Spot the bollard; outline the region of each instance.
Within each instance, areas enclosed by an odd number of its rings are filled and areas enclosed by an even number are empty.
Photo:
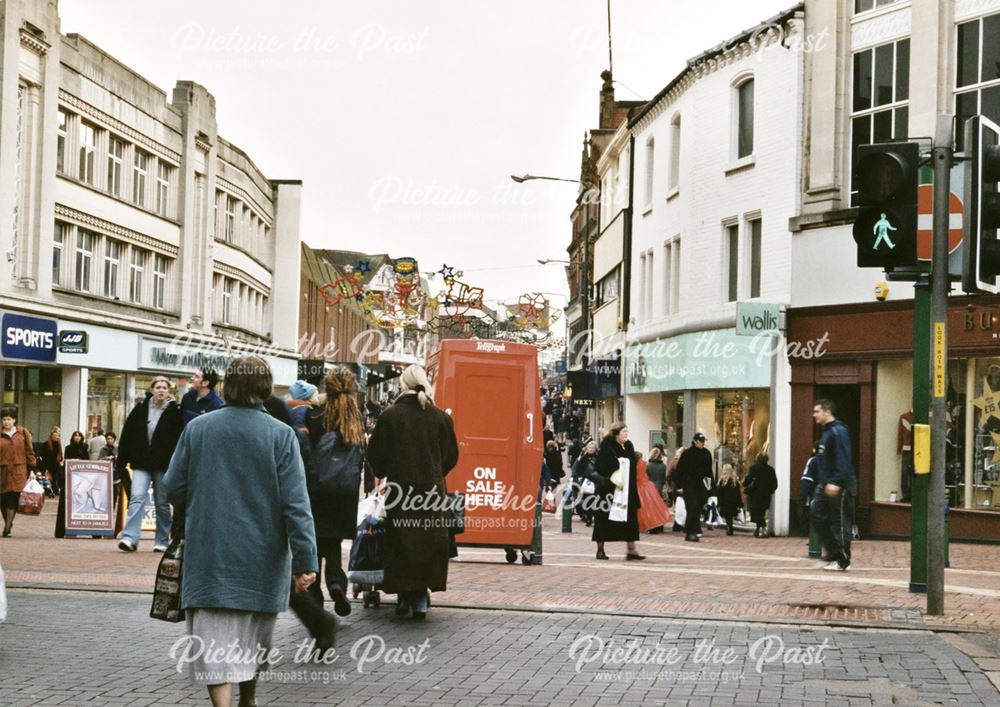
[[[573,499],[573,485],[572,482],[567,484],[563,494],[562,509],[562,533],[572,533]]]
[[[542,565],[542,505],[540,500],[536,503],[535,524],[532,545],[532,552],[531,565]]]

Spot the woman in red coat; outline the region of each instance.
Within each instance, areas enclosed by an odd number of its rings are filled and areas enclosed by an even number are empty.
[[[10,537],[13,521],[17,511],[20,493],[28,482],[29,468],[35,468],[36,462],[30,431],[17,425],[17,410],[13,407],[5,407],[0,410],[0,475],[0,508],[4,519],[3,537]]]

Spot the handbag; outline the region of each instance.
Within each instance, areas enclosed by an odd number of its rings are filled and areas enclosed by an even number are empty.
[[[465,494],[462,492],[448,492],[447,496],[448,528],[452,534],[460,534],[464,532],[465,528]]]
[[[628,494],[624,489],[619,488],[615,490],[610,511],[608,517],[609,521],[620,522],[626,522],[628,517]]]
[[[186,617],[185,611],[181,606],[181,584],[184,542],[183,538],[174,538],[160,560],[156,575],[152,604],[150,611],[150,617],[156,619],[173,623],[184,621]]]
[[[580,493],[585,495],[596,494],[596,487],[594,483],[591,479],[584,479],[580,485]]]

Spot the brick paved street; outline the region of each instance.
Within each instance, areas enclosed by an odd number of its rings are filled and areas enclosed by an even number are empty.
[[[409,705],[486,704],[529,705],[679,704],[698,705],[821,704],[834,705],[951,703],[965,705],[997,705],[1000,695],[976,663],[939,634],[923,630],[847,629],[570,614],[433,608],[425,623],[396,619],[387,605],[377,611],[358,608],[341,625],[337,660],[331,666],[293,660],[305,633],[289,613],[279,616],[275,642],[284,660],[273,667],[257,693],[262,705]],[[205,704],[207,694],[177,673],[169,648],[183,633],[183,626],[148,620],[148,595],[13,589],[9,621],[0,628],[0,703],[6,706],[63,704],[140,705]],[[421,663],[412,665],[385,664],[390,649],[411,647]],[[997,650],[983,634],[968,636],[966,650],[984,652]],[[644,650],[616,658],[610,649],[634,646]],[[812,660],[785,664],[780,656],[811,656]]]

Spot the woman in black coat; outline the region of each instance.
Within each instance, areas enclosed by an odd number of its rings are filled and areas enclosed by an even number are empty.
[[[53,427],[46,442],[36,446],[37,471],[41,473],[48,473],[51,481],[53,495],[60,495],[64,480],[63,448],[61,442],[61,431],[58,426]]]
[[[590,481],[595,484],[596,492],[596,462],[598,449],[595,441],[589,439],[572,468],[572,478],[575,497],[575,506],[578,514],[584,521],[587,527],[591,527],[594,521],[595,511],[594,507],[600,497],[594,493],[585,494],[580,490],[584,481]]]
[[[414,619],[424,619],[429,606],[429,591],[446,591],[449,556],[449,532],[447,526],[447,509],[434,498],[446,496],[444,477],[458,463],[458,446],[451,417],[434,405],[430,397],[431,388],[423,368],[411,364],[399,378],[404,393],[379,416],[374,432],[369,440],[368,457],[376,477],[385,478],[390,484],[386,499],[387,521],[383,545],[384,567],[384,592],[398,594],[397,615],[405,615],[411,611]]]
[[[768,537],[768,532],[766,528],[766,518],[771,502],[772,496],[777,487],[777,480],[774,468],[769,465],[767,455],[761,454],[749,471],[744,481],[744,489],[748,496],[748,504],[750,508],[751,518],[756,526],[753,537],[764,538]]]
[[[602,441],[597,455],[596,468],[597,474],[607,480],[604,488],[598,488],[598,492],[604,495],[603,501],[595,512],[595,523],[592,538],[597,544],[597,559],[605,560],[609,559],[604,549],[604,543],[623,541],[627,543],[626,560],[641,560],[646,558],[637,552],[635,544],[639,537],[637,513],[640,506],[636,478],[636,457],[633,445],[628,439],[628,429],[623,422],[616,422],[610,429]],[[627,459],[629,468],[627,488],[628,508],[626,522],[610,521],[609,516],[615,488],[611,478],[614,473],[619,470],[621,458]]]
[[[552,440],[547,442],[545,446],[544,460],[549,470],[551,480],[549,486],[557,486],[565,475],[563,465],[562,454],[556,441]]]
[[[734,535],[733,521],[742,505],[742,500],[738,478],[732,464],[725,464],[720,473],[716,491],[718,499],[718,505],[719,513],[725,521],[727,530],[726,535]]]
[[[346,594],[348,581],[341,562],[341,542],[355,537],[359,488],[346,495],[322,495],[315,487],[309,487],[310,502],[314,523],[318,554],[321,564],[325,565],[323,576],[336,613],[340,616],[347,616],[352,610]],[[304,418],[311,449],[318,449],[322,436],[330,431],[337,434],[337,448],[363,447],[365,443],[364,423],[357,400],[359,392],[357,380],[353,372],[344,367],[338,367],[328,373],[325,380],[326,401],[324,406],[311,408]],[[312,584],[305,593],[291,593],[290,606],[317,641],[317,647],[324,651],[332,647],[332,625],[334,620],[323,608],[323,594],[318,581]],[[311,460],[306,458],[308,480]],[[364,473],[364,469],[358,469],[359,483]],[[370,479],[366,478],[366,491],[371,487]],[[363,453],[357,456],[363,460]]]
[[[76,430],[71,436],[69,444],[65,448],[64,452],[59,455],[58,465],[58,484],[61,490],[59,497],[54,534],[54,538],[65,538],[65,504],[68,491],[65,487],[65,465],[64,460],[90,460],[90,450],[82,432]],[[46,443],[46,447],[53,441],[50,435],[50,440]],[[54,471],[53,479],[57,478]]]

